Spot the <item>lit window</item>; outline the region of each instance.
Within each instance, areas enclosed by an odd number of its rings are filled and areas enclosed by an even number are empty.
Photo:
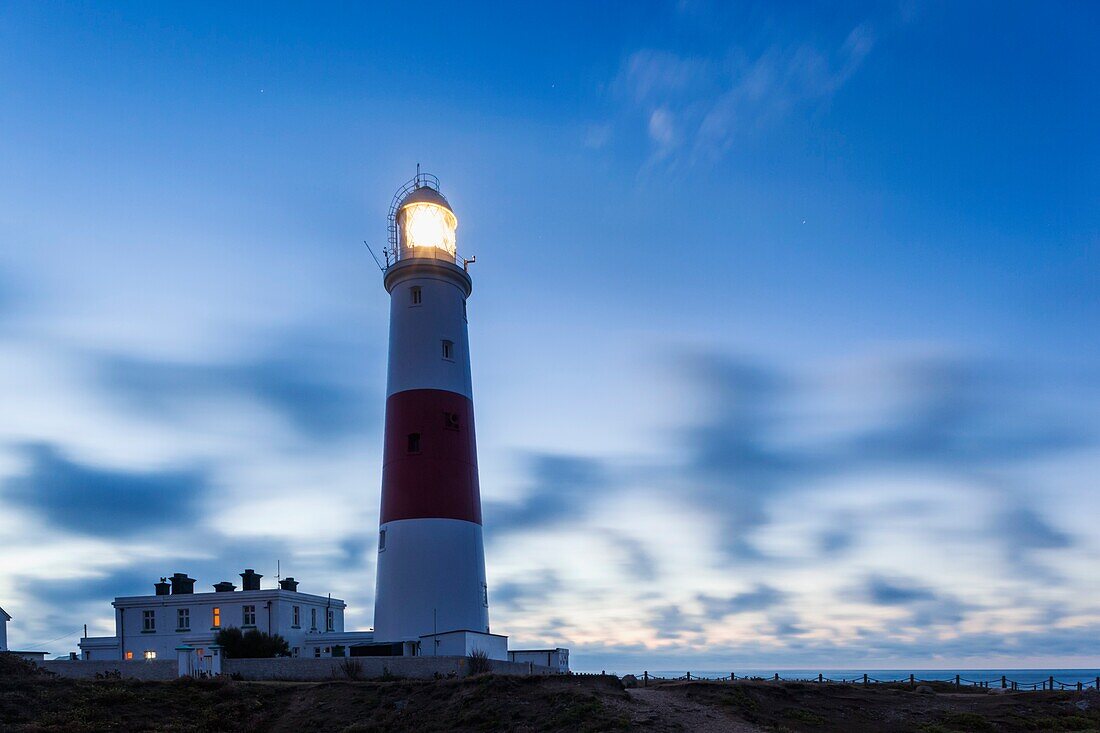
[[[125,654],[125,659],[128,660],[132,660],[133,658],[133,652],[128,650]],[[88,658],[90,659],[90,652]]]
[[[420,433],[412,433],[407,436],[407,453],[419,453],[421,449],[420,446]]]
[[[152,650],[146,650],[143,655],[145,660],[154,660],[157,656],[156,651]]]
[[[326,615],[326,631],[334,631],[334,609],[328,609]]]
[[[177,609],[177,631],[190,630],[190,616],[189,609],[185,608]]]
[[[221,627],[221,615],[219,607],[213,607],[212,612],[212,627],[216,629]]]
[[[386,529],[381,529],[379,533],[379,552],[386,550]]]
[[[312,607],[311,612],[311,630],[316,632],[317,628],[317,609]]]
[[[442,358],[449,360],[454,360],[454,343],[449,340],[442,340]]]
[[[300,606],[292,606],[292,626],[296,628],[300,626]]]
[[[155,610],[143,610],[143,632],[155,632]]]
[[[415,286],[410,288],[410,297],[412,305],[420,305],[422,302],[422,290],[420,286]]]
[[[256,621],[255,610],[255,605],[246,605],[242,607],[242,626],[255,626]]]

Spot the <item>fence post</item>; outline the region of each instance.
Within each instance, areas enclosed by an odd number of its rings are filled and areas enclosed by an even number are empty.
[[[735,673],[731,672],[730,674],[730,678],[731,682],[735,680],[736,678],[736,677]]]
[[[774,676],[773,680],[776,682],[780,681],[779,680],[779,676],[778,673],[775,673]]]
[[[648,671],[644,671],[643,674],[643,687],[647,687],[648,685]]]
[[[909,682],[911,690],[915,685],[915,675],[911,672]]]
[[[686,674],[686,680],[689,681],[691,680],[691,675],[689,670]]]
[[[1049,679],[1050,690],[1053,691],[1054,689],[1054,680],[1053,676],[1050,676]]]
[[[864,672],[863,677],[863,683],[865,686],[868,685],[868,674]]]
[[[960,678],[961,676],[957,674],[955,678],[955,686],[957,690],[960,688]]]
[[[1006,677],[1002,674],[1001,683],[1001,688],[1003,689],[1007,687],[1006,681]]]
[[[1080,692],[1082,691],[1082,684],[1079,680],[1077,683],[1077,691]]]
[[[820,673],[819,671],[818,679],[818,683],[822,683],[823,681],[823,673]]]

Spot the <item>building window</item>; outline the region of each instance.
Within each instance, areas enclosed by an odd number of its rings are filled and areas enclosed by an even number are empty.
[[[292,628],[300,628],[300,606],[292,606]]]
[[[177,609],[177,631],[185,631],[190,630],[190,613],[188,608]]]
[[[316,632],[317,628],[317,609],[312,607],[311,612],[311,630]]]
[[[410,299],[412,305],[420,305],[422,302],[422,290],[420,286],[415,286],[410,288]]]
[[[142,628],[143,632],[155,632],[155,610],[143,610],[143,626]]]
[[[386,529],[381,529],[379,533],[379,552],[386,550]]]
[[[255,607],[254,605],[246,605],[242,607],[242,626],[255,626],[256,622]]]
[[[320,647],[314,647],[314,657],[316,658],[320,658],[321,656],[321,651]]]
[[[292,650],[292,655],[295,659],[299,657],[299,647],[293,647]]]
[[[146,650],[143,654],[145,660],[155,660],[157,656],[156,651],[152,650]]]
[[[132,660],[133,658],[133,652],[128,650],[125,654],[125,659],[128,660]],[[87,659],[91,659],[91,654],[89,651]]]
[[[442,340],[442,358],[448,360],[454,360],[454,343],[449,340]]]
[[[421,449],[420,444],[420,433],[412,433],[407,435],[407,453],[419,453]]]
[[[213,607],[212,612],[212,628],[217,629],[221,627],[221,615],[219,607]]]
[[[330,608],[327,610],[326,617],[326,631],[330,631],[330,632],[334,630],[334,610]]]
[[[459,414],[455,412],[450,412],[444,411],[443,415],[444,417],[444,428],[447,429],[456,431],[460,429],[460,421]]]

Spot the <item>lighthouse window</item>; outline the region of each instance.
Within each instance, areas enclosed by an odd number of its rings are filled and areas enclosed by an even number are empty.
[[[407,435],[407,453],[420,453],[420,433],[412,433]]]
[[[443,414],[444,416],[444,428],[457,431],[460,426],[460,421],[458,413],[445,411]]]
[[[420,305],[422,302],[422,290],[420,286],[410,287],[410,297],[412,305]]]
[[[386,550],[386,529],[381,529],[379,533],[379,552]]]
[[[454,360],[454,342],[447,340],[442,340],[442,358],[449,360]]]

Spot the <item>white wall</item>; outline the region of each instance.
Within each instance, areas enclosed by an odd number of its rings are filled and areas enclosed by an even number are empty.
[[[0,651],[8,651],[7,640],[7,617],[0,611]]]

